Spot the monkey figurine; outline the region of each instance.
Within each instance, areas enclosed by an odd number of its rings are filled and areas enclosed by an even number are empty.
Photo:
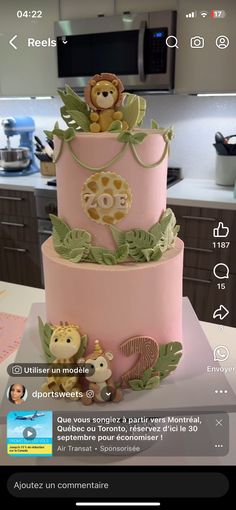
[[[89,384],[88,388],[93,394],[90,399],[88,395],[89,391],[85,392],[81,400],[84,405],[90,405],[94,402],[99,403],[103,403],[111,400],[114,402],[118,402],[122,400],[122,394],[121,389],[117,388],[112,378],[111,362],[113,358],[113,354],[110,352],[106,352],[105,353],[98,340],[95,340],[94,347],[94,351],[85,358],[81,358],[78,363],[86,363],[86,365],[90,365],[93,371],[92,375],[86,375],[85,378]],[[106,397],[106,387],[109,395],[109,393],[111,394],[110,399]]]

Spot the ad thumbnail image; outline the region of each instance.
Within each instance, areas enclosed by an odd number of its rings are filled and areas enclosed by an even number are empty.
[[[53,437],[52,430],[52,411],[36,411],[26,411],[10,412],[7,416],[7,453],[11,456],[52,456],[52,441]]]

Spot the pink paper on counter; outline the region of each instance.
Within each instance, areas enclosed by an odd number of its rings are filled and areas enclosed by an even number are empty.
[[[25,324],[26,318],[24,317],[6,313],[0,313],[0,363],[3,361],[13,352],[19,347],[20,341],[24,331]]]

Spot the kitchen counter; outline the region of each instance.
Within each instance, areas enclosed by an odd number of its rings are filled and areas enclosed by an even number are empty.
[[[167,189],[167,201],[169,206],[173,205],[177,205],[226,209],[236,210],[236,200],[233,195],[233,188],[231,187],[220,186],[215,184],[214,180],[200,179],[190,179],[186,178]],[[55,190],[54,186],[48,186],[47,182],[55,178],[56,177],[42,176],[40,172],[28,176],[10,177],[0,176],[0,189],[7,189],[27,191],[44,190]]]
[[[21,176],[6,176],[0,175],[0,189],[4,189],[24,191],[34,191],[35,189],[50,190],[55,189],[55,187],[46,185],[48,181],[55,179],[55,177],[47,176],[42,176],[40,172],[29,175]]]
[[[200,179],[188,179],[186,178],[171,187],[167,191],[167,201],[169,206],[174,205],[211,208],[236,210],[236,199],[233,195],[233,187],[223,186],[217,185],[214,180]]]

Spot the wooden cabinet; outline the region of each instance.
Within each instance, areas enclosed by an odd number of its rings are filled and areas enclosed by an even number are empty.
[[[236,241],[233,235],[236,231],[236,211],[180,206],[171,206],[170,206],[176,216],[177,222],[180,226],[180,230],[179,237],[185,242],[184,263],[184,295],[189,297],[199,319],[205,321],[213,322],[225,325],[236,326]],[[213,268],[220,263],[226,264],[229,268],[230,275],[228,279],[224,279],[216,278],[213,272]],[[217,227],[220,221],[230,229],[228,238],[221,238],[213,237],[213,229]],[[219,318],[213,319],[213,313],[222,303],[230,312],[222,322]],[[226,247],[226,242],[230,242],[230,246]],[[218,276],[224,276],[221,271]],[[219,288],[222,286],[226,288]]]
[[[34,196],[33,192],[17,191],[4,189],[0,189],[0,280],[36,287],[41,287],[40,254],[37,232],[37,222]]]

